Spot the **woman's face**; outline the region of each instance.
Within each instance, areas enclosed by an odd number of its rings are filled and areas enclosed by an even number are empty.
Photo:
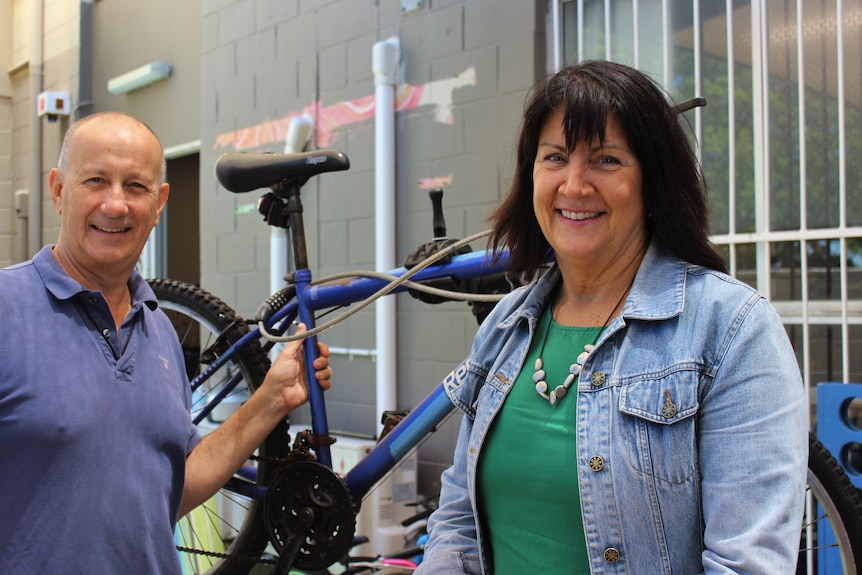
[[[639,160],[630,149],[615,115],[608,115],[604,145],[597,141],[578,141],[571,154],[567,149],[562,123],[565,112],[561,109],[548,118],[541,132],[533,172],[534,193],[533,206],[539,225],[561,265],[586,266],[593,268],[597,274],[617,263],[625,264],[645,251],[647,240],[646,222],[642,188],[642,172]]]

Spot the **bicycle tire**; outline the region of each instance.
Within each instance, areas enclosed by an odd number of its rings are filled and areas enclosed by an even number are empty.
[[[274,562],[266,552],[268,541],[263,519],[264,502],[239,496],[222,489],[216,497],[215,510],[212,500],[181,518],[176,529],[178,551],[185,573],[205,573],[209,575],[245,575],[258,564]],[[152,279],[147,281],[159,301],[160,308],[168,315],[177,331],[186,359],[187,372],[191,380],[207,363],[201,356],[212,351],[211,345],[219,335],[231,344],[249,332],[249,327],[233,309],[217,297],[194,285],[167,279]],[[268,357],[259,343],[254,341],[210,378],[208,395],[216,393],[224,381],[238,372],[243,380],[234,392],[234,396],[257,389],[262,383],[270,364]],[[285,458],[289,451],[287,421],[275,429],[258,449],[256,485],[264,485],[280,466],[271,460]],[[198,424],[203,433],[216,425],[210,415]],[[226,517],[220,513],[225,509],[234,516]],[[192,414],[196,409],[193,398]]]
[[[796,575],[838,574],[835,568],[839,563],[844,575],[862,575],[862,499],[842,468],[832,455],[813,434],[809,433],[808,498],[805,521],[803,525]],[[828,523],[835,541],[825,541],[824,527]],[[819,503],[820,511],[815,508],[814,502]]]

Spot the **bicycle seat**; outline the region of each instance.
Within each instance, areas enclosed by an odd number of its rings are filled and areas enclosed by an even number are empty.
[[[216,161],[215,170],[217,179],[225,189],[235,193],[241,193],[271,186],[282,181],[301,177],[303,183],[311,177],[321,173],[346,170],[351,166],[346,154],[336,150],[324,149],[290,154],[233,152],[224,154]]]

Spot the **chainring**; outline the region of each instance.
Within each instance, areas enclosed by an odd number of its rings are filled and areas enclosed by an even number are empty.
[[[300,537],[305,541],[300,546],[292,566],[304,570],[317,570],[326,568],[344,557],[352,546],[356,523],[356,509],[346,485],[331,469],[315,461],[307,460],[290,463],[277,475],[269,486],[264,509],[264,520],[271,543],[280,554]],[[310,510],[314,517],[306,531],[300,513],[304,509]]]

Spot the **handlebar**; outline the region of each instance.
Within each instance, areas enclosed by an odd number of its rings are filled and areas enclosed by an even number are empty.
[[[418,283],[443,290],[476,294],[505,294],[522,284],[518,278],[508,273],[502,272],[486,276],[482,276],[463,281],[459,281],[453,278],[447,278],[423,281]],[[443,190],[438,188],[429,191],[432,207],[432,220],[434,239],[419,246],[410,253],[405,260],[404,267],[409,269],[419,264],[428,258],[454,245],[458,240],[446,237],[446,226],[442,208]],[[473,301],[468,302],[478,323],[481,324],[496,304],[496,302],[486,302]],[[411,296],[425,303],[437,304],[452,300],[446,297],[427,293],[414,289],[407,289]],[[465,245],[439,261],[449,263],[455,256],[473,252],[469,245]]]

